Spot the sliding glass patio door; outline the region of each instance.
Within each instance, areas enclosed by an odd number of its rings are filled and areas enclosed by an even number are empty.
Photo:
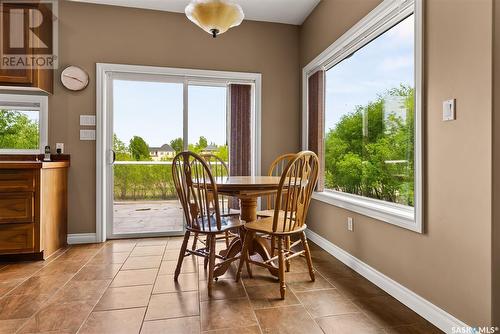
[[[110,90],[110,113],[108,117],[108,139],[112,156],[109,166],[109,176],[107,238],[118,238],[173,235],[178,235],[184,233],[184,225],[182,209],[177,199],[171,173],[172,161],[177,152],[187,149],[203,154],[211,153],[219,156],[227,162],[228,156],[227,127],[228,123],[227,100],[227,85],[223,82],[199,82],[165,76],[134,74],[113,75]]]

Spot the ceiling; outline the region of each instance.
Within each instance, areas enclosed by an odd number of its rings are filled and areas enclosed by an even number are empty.
[[[308,16],[321,0],[232,0],[241,5],[245,14],[245,19],[259,21],[273,22],[290,24],[301,25]],[[184,9],[190,0],[72,0],[72,1],[121,6],[158,10],[173,12],[184,13]]]

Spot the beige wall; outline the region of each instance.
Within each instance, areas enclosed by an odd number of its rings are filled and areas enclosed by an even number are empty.
[[[500,125],[500,5],[498,1],[493,1],[494,7],[493,22],[494,26],[493,35],[493,149],[493,214],[492,253],[492,307],[493,305],[492,314],[493,322],[497,327],[500,323],[500,207],[499,203],[500,193]]]
[[[266,169],[274,157],[282,153],[296,150],[299,146],[299,76],[298,49],[299,27],[288,25],[246,21],[240,27],[220,36],[215,40],[188,21],[185,15],[155,11],[103,6],[62,1],[60,7],[60,59],[61,67],[71,64],[81,66],[90,73],[91,81],[89,87],[82,92],[75,93],[65,90],[57,79],[54,95],[50,97],[49,136],[50,146],[55,147],[55,142],[64,142],[66,151],[71,154],[72,164],[69,175],[69,233],[90,233],[95,231],[95,142],[79,141],[79,114],[95,114],[95,63],[103,62],[250,72],[258,72],[263,74],[262,111],[262,166]]]
[[[492,114],[492,59],[492,0],[427,0],[426,16],[428,32],[426,36],[426,188],[425,235],[418,234],[315,201],[311,206],[310,224],[311,228],[347,251],[470,325],[483,325],[491,321],[491,249]],[[89,233],[95,231],[95,142],[79,141],[79,114],[95,114],[95,63],[100,62],[256,72],[263,73],[262,165],[265,169],[276,155],[299,149],[300,99],[300,69],[378,4],[380,0],[323,0],[300,29],[294,26],[246,21],[241,26],[214,40],[186,20],[185,15],[135,9],[100,6],[62,1],[60,8],[60,60],[62,66],[73,64],[85,68],[91,75],[91,85],[81,93],[68,92],[56,81],[54,94],[50,99],[50,146],[63,141],[72,158],[69,180],[69,233]],[[440,121],[441,101],[453,97],[457,98],[458,118],[455,122],[444,123]],[[347,216],[355,217],[355,233],[346,233],[345,222]]]
[[[419,234],[340,209],[317,201],[312,202],[309,225],[313,230],[368,264],[470,325],[485,325],[491,323],[491,241],[492,123],[492,0],[426,0],[426,34],[425,38],[426,70],[425,128],[426,136],[425,234]],[[323,0],[301,29],[301,67],[305,65],[380,2],[365,0]],[[453,122],[441,122],[442,100],[457,98],[457,120]],[[354,217],[355,225],[354,232],[347,232],[345,225],[348,216]]]

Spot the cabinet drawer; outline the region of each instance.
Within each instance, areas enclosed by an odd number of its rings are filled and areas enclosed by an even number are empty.
[[[30,223],[34,222],[34,193],[30,192],[21,192],[19,193],[0,193],[0,223]]]
[[[19,252],[32,252],[34,249],[34,224],[0,224],[0,254],[12,253]]]
[[[16,191],[14,192],[23,191],[34,191],[34,176],[32,170],[0,170],[0,192],[7,192]]]

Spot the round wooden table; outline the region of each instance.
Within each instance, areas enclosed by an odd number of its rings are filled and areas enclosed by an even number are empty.
[[[277,192],[281,178],[273,176],[231,176],[218,178],[214,180],[216,184],[218,193],[229,196],[236,197],[240,200],[240,219],[246,222],[256,221],[257,217],[257,205],[259,197]],[[267,240],[261,237],[255,236],[251,253],[258,254],[264,260],[270,259],[270,255]],[[226,255],[229,257],[237,256],[241,251],[242,247],[242,239],[238,237],[233,239],[229,247],[225,250],[221,251],[221,255]],[[223,274],[229,268],[229,264],[225,269],[221,267],[216,271],[215,276],[217,277]],[[277,268],[274,270],[270,269],[271,274],[278,276]]]
[[[216,178],[215,182],[217,186],[218,193],[238,198],[240,201],[240,219],[246,222],[256,221],[257,217],[257,206],[258,198],[264,195],[275,193],[277,192],[279,184],[281,178],[274,176],[230,176],[228,177]]]

